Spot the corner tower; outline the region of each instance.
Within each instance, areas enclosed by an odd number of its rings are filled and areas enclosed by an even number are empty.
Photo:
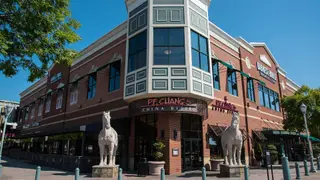
[[[125,0],[128,12],[127,47],[124,99],[129,102],[152,97],[174,96],[177,97],[189,97],[205,101],[209,101],[213,99],[213,95],[211,56],[209,33],[208,12],[208,8],[210,4],[210,0]]]

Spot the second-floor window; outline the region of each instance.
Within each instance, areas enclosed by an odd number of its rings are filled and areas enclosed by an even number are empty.
[[[93,73],[89,75],[88,86],[88,88],[87,99],[91,99],[95,97],[96,93],[96,73]]]
[[[259,96],[260,105],[268,108],[279,112],[280,110],[280,102],[278,93],[260,84],[258,84]]]
[[[77,103],[78,93],[78,82],[74,82],[76,83],[72,83],[70,93],[70,105],[75,104]]]
[[[209,72],[208,47],[207,39],[199,34],[193,31],[191,32],[192,58],[192,65],[204,71]]]
[[[185,63],[184,31],[184,29],[182,28],[155,28],[154,31],[154,65],[184,65]]]
[[[47,95],[45,107],[45,113],[51,112],[50,111],[51,107],[51,103],[52,95],[50,94],[48,95]]]
[[[147,31],[144,31],[133,37],[129,40],[129,48],[128,67],[128,72],[130,72],[146,66],[146,55],[147,37]]]
[[[24,120],[28,120],[29,116],[29,107],[28,107],[25,109]]]
[[[122,61],[117,61],[115,62],[111,64],[110,63],[109,78],[109,92],[111,92],[119,89],[120,87],[120,68],[121,64],[120,62]]]
[[[254,102],[255,100],[255,99],[254,84],[253,79],[249,78],[247,80],[247,95],[249,100]]]
[[[63,95],[63,89],[59,89],[57,95],[56,105],[56,109],[60,109],[62,107]]]
[[[212,66],[212,70],[213,84],[214,88],[220,90],[220,77],[219,68],[219,64],[216,60],[215,62],[213,62]]]
[[[43,111],[43,100],[40,100],[40,101],[38,109],[38,116],[41,116]]]
[[[236,96],[238,96],[238,92],[237,83],[236,71],[233,70],[228,68],[227,71],[227,89],[230,94]]]
[[[33,104],[31,108],[31,114],[30,118],[33,119],[34,118],[35,110],[35,105]]]

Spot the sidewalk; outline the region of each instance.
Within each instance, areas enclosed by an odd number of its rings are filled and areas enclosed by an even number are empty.
[[[4,157],[2,162],[3,168],[3,176],[0,180],[35,180],[35,173],[36,165],[29,164],[22,161],[8,158]],[[46,167],[42,167],[42,170],[40,176],[40,180],[74,180],[74,173],[55,169]],[[193,180],[201,180],[201,171],[193,171],[195,172],[190,172],[183,174],[179,176],[166,176],[167,180],[179,179],[184,180],[182,179]],[[266,169],[250,169],[250,180],[267,180]],[[138,177],[134,174],[123,174],[123,180],[129,180],[133,179],[138,180],[142,179],[153,180],[160,180],[160,177],[156,176]],[[303,168],[300,168],[301,178],[304,180],[320,180],[320,172],[316,173],[310,173],[309,177],[304,176],[304,172]],[[224,180],[242,180],[239,178],[219,178],[215,176],[219,173],[215,172],[208,171],[207,180],[218,180],[216,179]],[[283,175],[281,169],[274,169],[274,180],[283,180]],[[81,174],[81,180],[102,180],[102,178],[92,178],[87,174]],[[291,179],[295,179],[295,169],[291,169]],[[117,180],[116,178],[112,180]]]

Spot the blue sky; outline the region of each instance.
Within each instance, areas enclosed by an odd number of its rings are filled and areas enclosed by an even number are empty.
[[[209,12],[210,20],[232,36],[235,37],[241,36],[249,42],[265,42],[268,46],[279,63],[287,72],[288,76],[293,80],[300,85],[305,84],[315,88],[320,86],[320,53],[319,43],[320,41],[320,12],[318,9],[320,6],[320,0],[270,0],[266,1],[246,0],[212,0]],[[127,14],[124,0],[71,0],[70,10],[73,18],[77,19],[83,25],[77,32],[83,39],[70,47],[80,51],[124,21],[126,20]],[[0,99],[19,101],[19,93],[32,84],[27,81],[28,72],[22,71],[12,78],[6,78],[0,73],[1,88],[0,89]]]

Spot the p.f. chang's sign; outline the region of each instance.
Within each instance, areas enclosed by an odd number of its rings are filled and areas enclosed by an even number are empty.
[[[196,105],[193,105],[191,101],[193,100],[187,98],[173,97],[165,97],[163,98],[151,98],[147,100],[147,105],[143,106],[141,106],[141,111],[144,112],[150,112],[169,111],[178,111],[197,112],[197,110]]]
[[[227,111],[227,113],[238,112],[238,110],[236,110],[236,106],[226,101],[228,100],[225,100],[225,102],[217,100],[215,100],[215,104],[212,105],[212,109],[215,110],[220,111],[222,112]]]
[[[151,113],[160,112],[169,112],[186,113],[199,114],[197,115],[207,116],[207,103],[201,100],[191,98],[177,97],[161,97],[159,98],[154,98],[144,99],[133,102],[128,106],[130,106],[130,110],[129,110],[131,115],[135,115]]]

